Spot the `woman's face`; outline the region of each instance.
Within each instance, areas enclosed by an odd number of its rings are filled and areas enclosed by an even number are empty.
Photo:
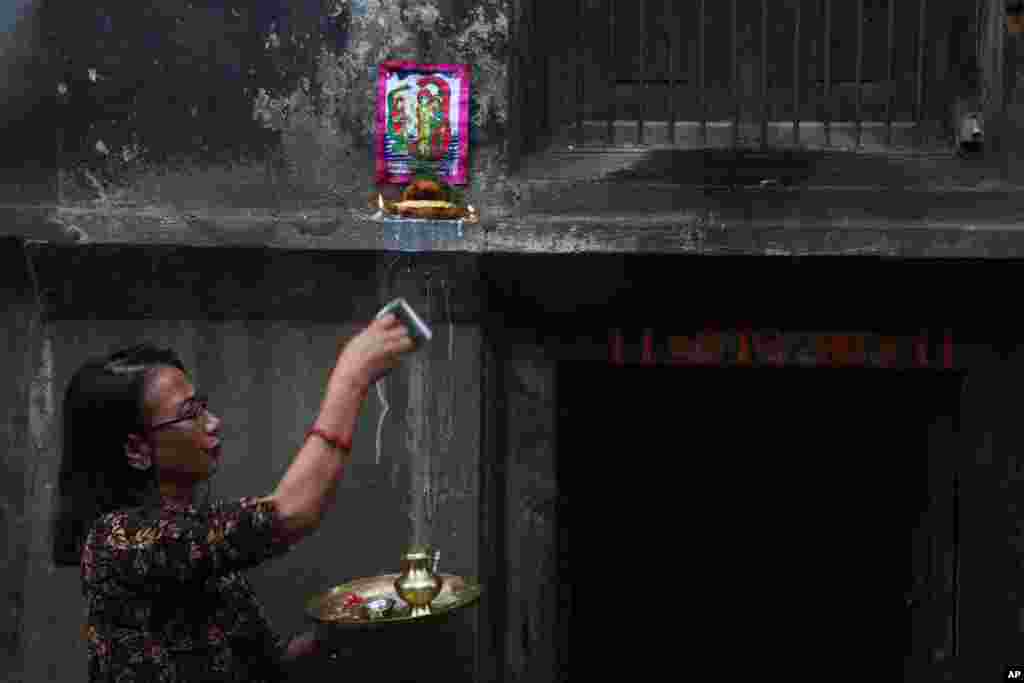
[[[162,366],[158,371],[148,390],[146,404],[148,425],[154,426],[194,413],[195,418],[174,423],[150,433],[151,458],[155,461],[161,482],[174,482],[179,484],[190,485],[206,479],[216,470],[221,454],[220,441],[217,435],[222,421],[209,411],[195,411],[197,397],[194,388],[180,369]]]

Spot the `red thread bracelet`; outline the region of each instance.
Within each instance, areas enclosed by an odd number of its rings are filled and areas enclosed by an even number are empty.
[[[314,426],[307,431],[306,436],[307,441],[311,435],[316,435],[335,448],[339,450],[352,451],[351,437],[346,441],[341,437]]]

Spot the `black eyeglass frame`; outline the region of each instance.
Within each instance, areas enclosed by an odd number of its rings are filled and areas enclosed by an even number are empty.
[[[192,420],[197,420],[201,417],[208,414],[208,396],[196,394],[185,402],[190,405],[189,411],[189,415],[172,419],[149,427],[145,429],[145,433],[152,433],[181,422]]]

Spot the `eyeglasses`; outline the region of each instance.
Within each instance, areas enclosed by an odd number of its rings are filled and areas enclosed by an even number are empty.
[[[154,432],[169,426],[182,422],[192,420],[197,420],[201,417],[208,415],[208,399],[206,395],[196,395],[184,402],[179,410],[180,417],[154,425],[145,430],[148,432]]]

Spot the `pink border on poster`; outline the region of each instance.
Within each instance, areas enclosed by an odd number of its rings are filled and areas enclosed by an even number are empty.
[[[458,104],[459,117],[458,134],[460,141],[464,141],[458,148],[458,173],[454,175],[440,174],[441,179],[453,185],[465,185],[468,181],[468,154],[470,141],[469,114],[469,99],[471,83],[471,70],[467,64],[422,64],[417,62],[392,60],[379,64],[378,75],[375,140],[376,156],[376,181],[384,183],[407,184],[412,180],[412,174],[397,175],[388,173],[384,152],[385,146],[387,97],[387,78],[391,71],[413,71],[427,73],[439,73],[458,78],[461,84]]]

